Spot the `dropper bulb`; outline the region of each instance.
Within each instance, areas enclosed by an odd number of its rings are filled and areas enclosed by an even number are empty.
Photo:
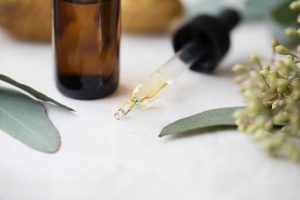
[[[190,68],[194,71],[208,73],[213,72],[224,57],[227,53],[230,47],[230,33],[233,28],[238,24],[240,20],[240,16],[238,12],[232,9],[224,9],[220,14],[216,16],[210,15],[201,15],[197,16],[185,24],[177,30],[173,36],[173,45],[175,52],[181,49],[186,45],[191,42],[197,45],[204,50],[205,54],[198,59]],[[199,53],[203,54],[203,51],[199,51]]]

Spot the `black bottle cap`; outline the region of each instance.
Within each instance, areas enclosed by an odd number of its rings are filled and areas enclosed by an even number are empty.
[[[198,52],[202,54],[196,62],[191,65],[191,69],[195,71],[208,73],[213,71],[217,66],[228,51],[230,46],[230,31],[238,24],[240,20],[240,16],[238,12],[234,10],[230,9],[224,9],[218,16],[202,15],[196,17],[180,28],[175,33],[173,37],[173,45],[176,52],[178,51],[186,45],[190,43],[194,43],[198,45],[203,50]]]

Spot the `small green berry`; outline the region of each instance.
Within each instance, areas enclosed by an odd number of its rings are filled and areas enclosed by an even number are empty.
[[[296,37],[299,35],[298,32],[298,30],[293,28],[288,28],[285,30],[285,34],[289,36]]]
[[[282,45],[279,45],[275,47],[275,51],[279,54],[284,55],[289,55],[290,53],[290,52],[287,48]]]
[[[274,50],[275,48],[275,47],[279,45],[279,43],[276,39],[272,39],[272,46]]]
[[[259,56],[255,55],[250,55],[249,57],[249,61],[255,64],[261,65],[261,58]]]
[[[258,130],[254,133],[253,137],[254,135],[254,140],[259,141],[263,140],[264,139],[269,135],[271,134],[271,133],[261,129],[259,130]]]
[[[285,155],[292,160],[296,162],[299,162],[300,160],[300,151],[298,147],[293,143],[290,143],[286,146],[285,151]]]
[[[280,94],[282,94],[287,91],[287,89],[289,85],[289,81],[287,79],[283,79],[281,78],[277,80],[277,92]]]
[[[291,8],[289,9],[296,10],[300,10],[300,1],[298,0],[293,2],[292,2],[289,7]]]
[[[300,78],[295,78],[291,80],[291,86],[296,87],[294,88],[299,88],[300,86]]]
[[[250,67],[244,65],[239,64],[235,65],[232,69],[233,71],[237,73],[246,71],[250,69]]]

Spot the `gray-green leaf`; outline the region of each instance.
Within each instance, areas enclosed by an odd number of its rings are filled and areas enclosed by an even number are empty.
[[[182,134],[193,131],[198,131],[205,129],[217,127],[235,127],[235,121],[233,117],[233,113],[238,109],[240,109],[240,107],[233,107],[229,108],[221,108],[207,111],[179,120],[165,127],[161,132],[159,136],[162,137],[167,135],[171,135]]]
[[[1,80],[14,86],[25,91],[26,92],[30,94],[36,98],[43,101],[47,102],[51,102],[59,106],[60,106],[65,109],[70,111],[74,111],[73,109],[65,105],[64,105],[49,97],[36,90],[31,87],[24,84],[18,82],[13,79],[2,74],[0,74],[0,80]]]
[[[14,91],[0,88],[0,129],[29,146],[37,150],[48,153],[53,153],[59,150],[60,144],[60,137],[56,128],[52,124],[48,118],[45,108],[38,102],[27,96],[21,93]]]

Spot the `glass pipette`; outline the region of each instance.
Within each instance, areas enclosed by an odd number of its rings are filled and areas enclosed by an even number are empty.
[[[137,86],[133,91],[130,97],[118,111],[113,116],[118,120],[119,120],[127,116],[131,111],[143,108],[149,105],[159,94],[162,91],[179,75],[190,67],[192,70],[200,72],[210,72],[214,70],[218,64],[226,54],[230,46],[230,40],[229,35],[231,30],[237,25],[240,20],[239,14],[235,10],[229,9],[224,9],[217,17],[206,15],[202,15],[195,18],[180,28],[173,36],[173,44],[176,54],[160,67],[151,75],[148,78],[145,82]]]
[[[145,107],[150,104],[159,93],[165,89],[168,85],[172,83],[173,79],[180,75],[183,71],[187,70],[189,66],[195,63],[201,56],[200,50],[197,44],[193,43],[189,43],[172,57],[164,64],[160,67],[151,75],[148,78],[144,83],[138,85],[133,91],[130,97],[124,104],[115,114],[115,118],[119,120],[126,116],[127,114],[135,109],[139,109]]]

